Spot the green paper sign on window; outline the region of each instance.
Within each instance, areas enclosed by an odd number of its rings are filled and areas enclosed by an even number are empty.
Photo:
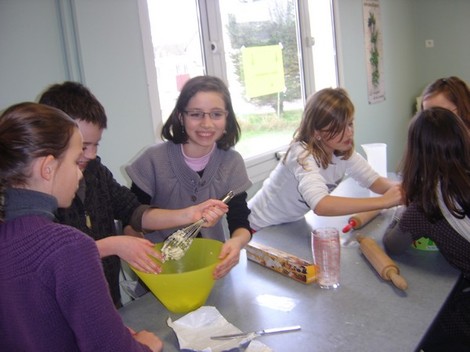
[[[269,45],[271,46],[248,47],[242,49],[242,57],[245,87],[247,97],[252,98],[276,93],[284,91],[285,87],[282,49],[282,45]]]

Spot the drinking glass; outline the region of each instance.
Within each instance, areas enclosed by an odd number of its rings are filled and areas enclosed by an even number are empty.
[[[318,228],[312,231],[311,238],[313,258],[314,262],[318,267],[318,279],[317,281],[320,287],[324,289],[334,289],[339,287],[340,265],[340,244],[339,231],[335,228],[329,227],[327,228]]]

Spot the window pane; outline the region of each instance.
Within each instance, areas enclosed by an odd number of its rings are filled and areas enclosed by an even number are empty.
[[[315,39],[312,47],[315,84],[315,89],[318,90],[329,87],[337,87],[337,70],[336,49],[335,45],[332,0],[316,0],[308,2],[309,8],[310,27],[311,31],[310,36]]]
[[[238,120],[242,129],[242,139],[236,146],[237,150],[246,158],[280,147],[289,143],[300,119],[303,105],[302,101],[296,27],[295,0],[266,0],[252,1],[224,0],[220,3],[221,18],[224,34],[224,48],[229,86]]]
[[[148,6],[157,77],[158,90],[162,112],[162,118],[165,122],[174,107],[182,86],[189,78],[204,74],[205,70],[203,64],[200,40],[198,16],[195,0],[175,0],[169,1],[147,0]]]

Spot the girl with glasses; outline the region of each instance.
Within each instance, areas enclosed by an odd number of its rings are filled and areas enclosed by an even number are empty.
[[[240,251],[251,239],[250,226],[248,220],[249,211],[246,200],[247,190],[251,185],[246,170],[243,158],[233,148],[240,138],[240,128],[236,119],[228,89],[223,81],[214,76],[199,76],[191,79],[185,84],[177,100],[176,105],[163,127],[161,135],[164,142],[152,146],[143,151],[126,169],[132,181],[132,189],[142,203],[157,207],[173,209],[189,206],[211,198],[221,198],[233,190],[236,196],[228,203],[229,209],[227,215],[229,235],[225,235],[222,221],[210,228],[202,228],[201,237],[215,239],[225,242],[220,253],[221,262],[214,271],[214,278],[218,279],[226,275],[239,261]],[[163,242],[175,229],[146,233],[147,238],[154,242]]]

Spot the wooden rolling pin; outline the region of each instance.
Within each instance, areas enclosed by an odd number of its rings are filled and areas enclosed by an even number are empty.
[[[360,244],[360,248],[362,252],[374,268],[384,280],[391,281],[398,288],[402,290],[407,290],[408,285],[406,281],[400,274],[399,268],[395,263],[377,244],[374,239],[360,235],[359,234],[356,238]]]
[[[371,211],[358,213],[354,214],[349,218],[348,223],[342,230],[343,234],[348,232],[352,229],[356,229],[360,228],[364,226],[380,214],[381,210],[380,209],[378,210],[373,210]]]

